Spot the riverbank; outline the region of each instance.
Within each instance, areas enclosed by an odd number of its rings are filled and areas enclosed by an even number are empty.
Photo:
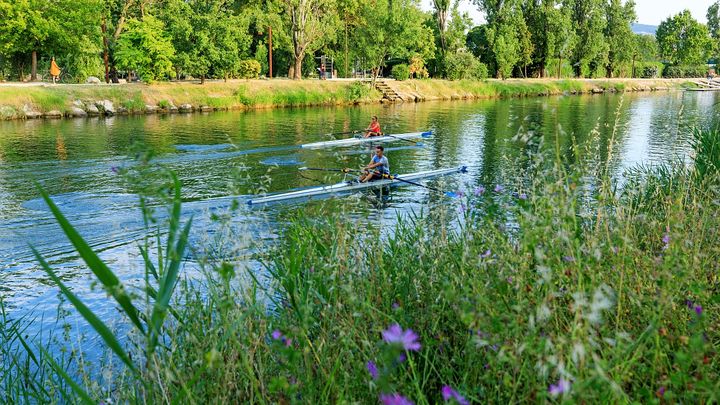
[[[382,92],[372,87],[369,82],[349,80],[314,80],[294,81],[278,79],[274,80],[237,80],[200,83],[184,82],[179,83],[104,85],[40,85],[6,84],[0,85],[0,120],[77,117],[141,114],[206,112],[224,110],[343,105],[365,103],[378,103],[392,101],[413,101],[540,96],[613,92],[670,90],[681,87],[686,81],[682,79],[637,79],[561,80],[539,79],[490,80],[478,81],[417,80],[399,81],[387,80]]]

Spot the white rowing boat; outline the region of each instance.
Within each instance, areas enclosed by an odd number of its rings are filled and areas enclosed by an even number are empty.
[[[256,205],[279,201],[301,198],[306,198],[323,195],[324,196],[337,194],[369,188],[379,187],[392,185],[403,184],[403,180],[412,181],[450,174],[467,172],[466,165],[458,168],[454,168],[431,170],[401,175],[397,175],[392,179],[385,179],[362,183],[355,180],[325,186],[308,188],[296,191],[265,195],[255,199],[251,199],[247,201],[247,205]]]
[[[307,149],[331,147],[337,147],[350,146],[365,143],[393,142],[402,139],[407,140],[417,138],[428,138],[432,136],[433,132],[431,131],[426,131],[424,132],[417,132],[397,134],[391,134],[383,136],[378,136],[366,138],[358,137],[336,140],[311,143],[299,145],[302,148]]]

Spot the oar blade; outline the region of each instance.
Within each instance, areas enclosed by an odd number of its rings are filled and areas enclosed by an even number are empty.
[[[459,198],[460,196],[460,195],[454,192],[448,191],[444,193],[447,197],[454,198]]]

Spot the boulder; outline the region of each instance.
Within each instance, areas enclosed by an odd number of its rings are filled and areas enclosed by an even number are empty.
[[[157,106],[146,104],[145,107],[145,112],[148,114],[158,113],[159,107]]]
[[[94,76],[90,76],[86,79],[86,83],[89,84],[100,84],[102,83],[100,79]]]
[[[68,112],[66,114],[70,117],[85,117],[89,114],[84,110],[76,106],[72,106]]]
[[[43,114],[43,117],[46,118],[56,119],[57,118],[62,118],[63,116],[62,112],[61,112],[57,110],[52,110]]]
[[[18,113],[13,107],[7,106],[0,106],[0,120],[8,120],[18,118]]]
[[[115,114],[120,115],[127,115],[129,114],[129,110],[127,108],[120,106],[120,108],[119,106],[115,112]]]
[[[36,119],[42,117],[42,113],[39,112],[34,110],[30,105],[26,104],[22,107],[22,111],[26,119]]]
[[[594,88],[590,91],[594,94],[599,94],[604,93],[604,89],[600,88]]]
[[[84,104],[81,100],[77,99],[73,101],[72,106],[82,109],[86,108],[85,107]]]
[[[179,107],[179,111],[182,112],[192,112],[193,110],[193,106],[190,104],[181,104]]]
[[[95,103],[95,105],[100,111],[106,115],[111,116],[115,114],[116,112],[115,108],[112,102],[108,100],[103,100]]]
[[[85,110],[89,116],[96,116],[100,115],[100,110],[95,106],[97,105],[89,103],[86,107]]]
[[[212,112],[213,110],[213,108],[209,106],[205,105],[201,105],[200,107],[199,105],[199,110],[203,112]]]

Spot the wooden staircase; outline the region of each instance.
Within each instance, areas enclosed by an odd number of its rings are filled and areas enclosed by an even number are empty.
[[[375,88],[383,94],[383,99],[393,102],[400,101],[404,101],[400,94],[398,93],[383,80],[377,80],[375,83]]]
[[[692,82],[703,88],[710,89],[720,89],[720,81],[711,80],[703,79],[697,79]]]

